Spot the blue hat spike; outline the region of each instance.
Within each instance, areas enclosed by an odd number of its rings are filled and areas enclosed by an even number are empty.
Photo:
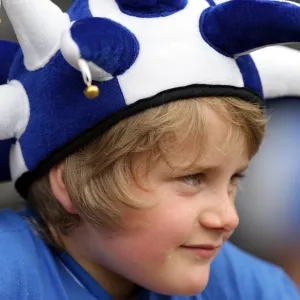
[[[10,68],[11,65],[16,53],[20,48],[20,46],[16,43],[8,41],[0,41],[0,66],[1,64],[0,73],[0,85],[8,83],[7,82],[8,76]]]
[[[163,6],[168,7],[166,6],[177,8],[182,8],[182,6],[184,6],[186,2],[185,0],[118,0],[117,2],[122,5],[129,7],[136,8],[151,8],[160,6],[162,7]]]
[[[127,12],[130,14],[139,15],[149,15],[154,14],[165,15],[165,16],[173,13],[183,9],[187,4],[188,0],[115,0],[118,4],[122,11]]]
[[[83,80],[87,87],[84,92],[87,98],[94,99],[98,97],[100,92],[98,87],[92,84],[92,80],[101,82],[110,80],[114,77],[122,74],[131,67],[138,55],[139,45],[134,35],[124,27],[117,23],[108,19],[96,18],[88,18],[80,20],[74,23],[69,30],[65,32],[61,40],[61,51],[65,59],[75,68],[81,71]]]
[[[232,0],[210,7],[203,12],[200,23],[201,31],[204,38],[215,49],[222,53],[232,57],[237,57],[268,45],[283,44],[292,42],[300,42],[299,25],[300,27],[300,7],[298,4],[286,1],[255,0]]]
[[[179,9],[183,8],[186,4],[187,0],[117,0],[118,4],[124,7],[125,8],[129,8],[134,9],[132,8],[139,9],[147,9],[162,10],[168,8]]]

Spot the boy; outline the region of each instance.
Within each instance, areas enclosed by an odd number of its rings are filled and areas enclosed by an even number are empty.
[[[3,4],[14,26],[22,50],[16,54],[10,71],[9,84],[2,86],[0,91],[3,104],[0,139],[9,141],[14,140],[10,155],[10,169],[18,190],[28,201],[30,209],[17,215],[9,211],[1,212],[1,297],[15,299],[158,299],[165,297],[176,299],[215,299],[201,294],[208,281],[211,262],[237,225],[239,220],[233,203],[239,179],[257,151],[263,136],[265,121],[260,105],[261,83],[255,65],[249,56],[237,61],[223,54],[235,57],[259,46],[291,40],[291,29],[285,27],[281,34],[270,41],[269,37],[260,36],[250,42],[233,47],[214,33],[222,27],[229,40],[240,38],[247,32],[243,18],[238,38],[231,34],[227,11],[234,11],[242,4],[233,1],[210,7],[206,2],[197,0],[156,3],[123,1],[75,1],[67,16],[63,14],[49,0],[15,3],[6,0]],[[243,8],[250,14],[262,7],[278,17],[294,20],[288,13],[299,8],[294,4],[277,2],[252,1]],[[298,299],[296,292],[289,288],[291,299]],[[261,30],[269,25],[262,21]],[[175,30],[174,24],[183,24]],[[84,82],[87,86],[83,94]]]

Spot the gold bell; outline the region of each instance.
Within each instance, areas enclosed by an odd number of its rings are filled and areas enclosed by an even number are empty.
[[[91,85],[87,87],[84,91],[84,93],[87,98],[92,100],[98,97],[100,93],[99,89],[98,87],[94,85]]]
[[[94,99],[98,97],[100,93],[99,89],[96,85],[92,85],[92,77],[90,69],[88,63],[83,59],[79,59],[78,61],[78,65],[82,74],[83,80],[87,87],[86,88],[84,91],[85,96],[89,99]]]

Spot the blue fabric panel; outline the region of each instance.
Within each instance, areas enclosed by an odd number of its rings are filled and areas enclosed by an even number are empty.
[[[216,5],[214,1],[215,0],[206,0],[210,6],[212,6]]]
[[[0,41],[0,85],[6,84],[8,79],[10,68],[17,51],[19,50],[19,45],[13,42],[7,41]],[[5,181],[9,181],[11,178],[10,174],[9,161],[9,157],[11,145],[14,143],[14,139],[0,141],[0,182]]]
[[[79,20],[79,19],[92,17],[91,10],[90,12],[89,5],[89,1],[87,0],[73,0],[71,8],[68,10],[68,14],[71,20],[72,21]]]
[[[128,70],[135,61],[139,52],[139,44],[136,38],[128,29],[117,23],[108,19],[100,18],[88,18],[76,22],[71,29],[71,36],[80,49],[81,57],[88,61],[91,61],[107,72],[115,76],[123,74],[127,70]]]
[[[11,179],[9,163],[9,159],[10,151],[11,147],[14,142],[13,138],[8,140],[0,140],[0,182],[10,181]]]
[[[260,77],[255,64],[253,60],[250,55],[246,55],[240,57],[236,60],[244,81],[244,86],[256,92],[259,96],[263,98],[263,91],[261,82]]]
[[[12,67],[11,77],[20,81],[23,85],[30,100],[31,114],[28,126],[20,141],[27,167],[31,170],[35,168],[38,163],[55,150],[61,147],[70,140],[107,117],[112,113],[120,110],[126,106],[118,81],[114,79],[102,83],[94,82],[100,89],[100,96],[94,100],[90,100],[86,98],[83,92],[86,87],[82,79],[81,73],[70,66],[59,52],[54,56],[46,67],[37,71],[28,73],[23,63],[23,57],[21,53],[17,54],[16,60]]]
[[[20,49],[19,45],[13,42],[7,41],[0,41],[0,84],[4,84],[7,83],[8,76],[10,68],[17,51]]]
[[[121,11],[126,14],[142,18],[164,17],[175,13],[185,8],[187,4],[188,0],[116,0],[119,6]]]
[[[299,30],[300,24],[300,7],[292,3],[285,3],[280,1],[262,0],[236,0],[222,3],[218,5],[207,8],[202,14],[200,20],[200,31],[204,39],[216,50],[228,56],[232,56],[236,54],[243,53],[256,48],[259,48],[266,45],[277,44],[288,42],[300,42]]]

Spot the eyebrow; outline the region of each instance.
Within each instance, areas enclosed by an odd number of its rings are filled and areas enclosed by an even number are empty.
[[[194,166],[189,166],[185,167],[177,166],[174,167],[174,172],[178,167],[178,170],[186,172],[193,172],[197,173],[206,172],[213,172],[218,170],[220,168],[217,166],[210,166],[192,165]],[[244,165],[238,168],[235,172],[236,173],[242,173],[246,171],[249,166],[248,164],[244,164]]]
[[[248,163],[247,165],[245,165],[237,169],[236,173],[242,173],[246,171],[248,169],[249,165]]]

